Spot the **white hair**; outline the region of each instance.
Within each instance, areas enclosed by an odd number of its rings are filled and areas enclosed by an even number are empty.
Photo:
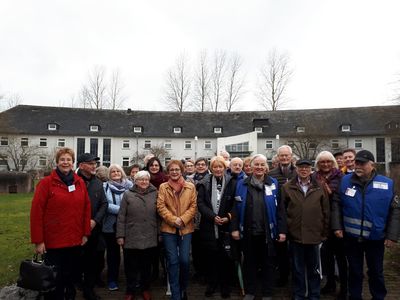
[[[150,180],[150,174],[149,172],[145,170],[143,170],[139,171],[139,172],[135,174],[134,178],[135,182],[137,179],[140,179],[144,177],[148,177]]]
[[[280,152],[282,149],[286,149],[285,148],[289,150],[290,154],[292,154],[292,148],[288,145],[284,145],[280,146],[277,150],[278,156]]]

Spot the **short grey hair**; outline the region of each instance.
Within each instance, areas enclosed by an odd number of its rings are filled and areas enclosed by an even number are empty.
[[[278,156],[281,150],[286,148],[286,149],[290,150],[289,151],[291,155],[293,153],[292,148],[288,145],[284,145],[280,146],[277,150]]]
[[[147,177],[150,179],[150,174],[149,172],[145,170],[143,170],[139,171],[139,172],[135,174],[134,178],[134,182],[135,181],[142,178]]]
[[[250,163],[251,167],[253,167],[254,163],[255,160],[257,159],[261,159],[265,161],[266,163],[267,169],[269,169],[269,166],[268,165],[266,156],[265,156],[262,154],[255,154],[257,155],[253,156]]]

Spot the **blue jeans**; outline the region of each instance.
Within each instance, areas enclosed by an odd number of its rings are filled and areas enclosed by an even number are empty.
[[[188,285],[189,273],[189,267],[190,263],[189,258],[190,253],[191,237],[191,233],[181,236],[178,234],[162,233],[163,240],[166,254],[168,273],[169,277],[169,281],[171,289],[171,300],[181,300],[181,292],[185,291]]]
[[[320,249],[319,245],[302,244],[294,242],[290,242],[290,246],[293,260],[293,292],[295,300],[306,299],[312,300],[316,299],[320,299],[320,282],[321,280],[319,267],[320,255]]]

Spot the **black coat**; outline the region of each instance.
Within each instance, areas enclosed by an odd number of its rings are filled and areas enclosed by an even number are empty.
[[[222,195],[219,210],[217,214],[213,211],[211,200],[212,179],[214,175],[209,175],[197,184],[198,194],[197,201],[198,209],[201,215],[200,226],[200,236],[203,246],[209,248],[214,249],[217,247],[217,243],[214,226],[214,220],[217,215],[222,218],[227,216],[230,221],[231,219],[231,214],[234,202],[234,197],[236,186],[236,179],[235,179],[225,174],[225,188]],[[230,222],[219,227],[219,237],[222,237],[225,232],[230,232]]]

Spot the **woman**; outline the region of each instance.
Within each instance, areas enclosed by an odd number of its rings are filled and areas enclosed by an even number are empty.
[[[247,157],[243,159],[243,170],[247,176],[250,176],[252,173],[251,162],[252,158],[251,157]]]
[[[214,293],[219,284],[222,298],[228,298],[230,295],[229,282],[230,274],[232,271],[232,262],[225,251],[223,243],[230,239],[230,230],[229,226],[231,219],[231,213],[236,185],[236,180],[226,173],[226,162],[222,156],[217,156],[212,158],[210,165],[211,174],[198,183],[198,208],[201,215],[200,228],[200,235],[202,247],[207,258],[206,262],[207,278],[207,288],[205,292],[205,297],[211,297]]]
[[[123,247],[124,257],[124,263],[127,287],[125,300],[133,300],[138,278],[140,278],[140,286],[144,300],[151,300],[151,295],[149,291],[151,278],[151,264],[153,253],[156,248],[158,239],[157,212],[156,206],[157,196],[157,191],[155,187],[150,184],[150,174],[146,171],[140,171],[134,175],[134,186],[124,194],[119,211],[117,225],[117,241],[119,245]]]
[[[323,265],[323,270],[325,270],[327,278],[327,284],[321,289],[321,293],[324,294],[335,293],[336,289],[335,272],[335,256],[338,265],[339,273],[340,289],[339,298],[344,299],[347,294],[347,262],[344,251],[343,239],[337,238],[334,234],[330,234],[327,240],[323,242],[323,245],[321,251],[321,257]],[[330,151],[322,151],[317,156],[315,162],[315,171],[313,176],[321,185],[329,196],[330,204],[334,193],[338,191],[343,174],[339,168],[336,160]]]
[[[190,159],[189,159],[185,161],[184,165],[185,169],[184,176],[185,180],[190,181],[188,182],[192,182],[194,181],[193,179],[196,172],[195,168],[195,164],[194,160]]]
[[[86,243],[91,230],[90,224],[91,214],[90,202],[84,181],[76,174],[72,170],[75,158],[73,150],[69,148],[61,148],[56,153],[55,160],[57,165],[56,169],[52,171],[50,175],[42,179],[37,186],[32,202],[30,219],[31,235],[31,240],[35,245],[35,253],[42,254],[46,253],[46,260],[51,264],[56,266],[58,270],[56,287],[55,291],[50,292],[45,295],[45,299],[75,299],[76,292],[73,284],[74,276],[78,270],[78,266],[75,265],[79,260],[82,245]]]
[[[120,262],[120,247],[117,242],[116,237],[116,223],[121,201],[123,197],[123,194],[133,186],[132,182],[128,180],[122,168],[116,164],[112,164],[109,169],[108,175],[109,181],[103,184],[104,189],[108,203],[108,208],[103,225],[103,232],[106,243],[107,274],[108,288],[111,291],[118,290],[118,278]]]
[[[151,175],[150,182],[153,186],[154,185],[158,190],[160,185],[168,180],[168,179],[164,172],[163,173],[163,168],[161,163],[159,159],[157,157],[153,157],[148,160],[146,167],[146,170],[149,171],[150,175]]]
[[[257,275],[259,269],[261,272],[262,294],[263,298],[269,299],[272,295],[272,288],[274,263],[276,252],[274,241],[283,242],[286,240],[286,227],[285,208],[279,196],[279,188],[277,180],[267,175],[269,171],[266,156],[257,153],[252,159],[251,164],[253,172],[251,176],[239,181],[237,184],[235,200],[236,200],[236,213],[232,222],[232,235],[233,239],[237,240],[241,239],[241,243],[244,257],[243,264],[243,274],[245,293],[246,295],[244,299],[249,300],[254,299],[256,291]]]
[[[168,182],[161,184],[160,187],[157,202],[157,210],[162,219],[160,231],[161,231],[166,254],[169,278],[169,283],[171,287],[171,300],[183,300],[187,299],[186,289],[188,285],[189,271],[189,256],[191,239],[191,235],[194,230],[194,224],[193,220],[196,212],[196,190],[193,184],[185,181],[182,175],[184,171],[183,164],[178,160],[171,160],[167,167],[169,178]]]

